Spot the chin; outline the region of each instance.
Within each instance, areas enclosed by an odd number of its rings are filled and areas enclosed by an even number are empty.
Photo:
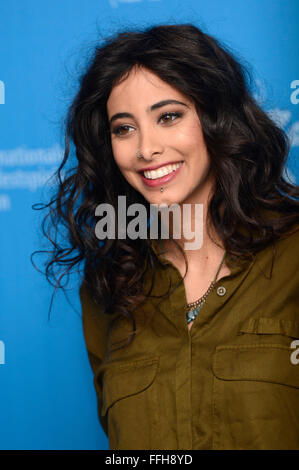
[[[178,204],[178,206],[181,202],[181,200],[176,197],[172,197],[168,196],[167,195],[163,196],[163,193],[159,199],[159,204],[166,204],[167,206],[171,206],[173,204]]]

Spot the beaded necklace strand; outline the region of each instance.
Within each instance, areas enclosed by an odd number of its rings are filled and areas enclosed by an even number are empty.
[[[197,300],[196,301],[191,303],[187,303],[186,308],[187,312],[186,314],[187,324],[188,324],[196,318],[200,310],[204,304],[206,300],[206,299],[214,287],[216,283],[218,275],[222,267],[225,258],[226,252],[225,252],[218,268],[215,276],[209,287],[203,296],[202,296]],[[162,250],[162,256],[164,253],[164,249],[161,238],[159,240],[160,246]]]
[[[206,299],[214,287],[216,283],[218,275],[220,271],[224,261],[226,253],[224,253],[223,257],[217,271],[215,276],[209,287],[203,296],[199,298],[199,299],[192,303],[188,303],[186,306],[187,311],[186,315],[187,323],[188,324],[196,318],[200,310],[204,304],[206,300]]]

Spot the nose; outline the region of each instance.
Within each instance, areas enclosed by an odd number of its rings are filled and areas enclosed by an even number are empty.
[[[139,138],[139,146],[137,150],[143,157],[146,160],[152,160],[155,155],[158,156],[162,154],[164,149],[163,143],[160,137],[159,138],[159,133],[150,126],[140,129]]]

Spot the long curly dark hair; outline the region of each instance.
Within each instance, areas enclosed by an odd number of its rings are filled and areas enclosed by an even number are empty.
[[[87,69],[81,76],[79,89],[68,111],[66,119],[64,158],[57,171],[58,191],[48,204],[43,204],[41,209],[50,209],[43,221],[43,232],[52,243],[51,256],[46,265],[46,276],[60,287],[62,277],[83,261],[84,265],[83,281],[93,299],[109,314],[115,312],[132,319],[134,336],[135,326],[133,310],[151,291],[144,293],[145,260],[153,280],[158,259],[152,248],[150,239],[107,239],[104,244],[95,235],[95,208],[101,203],[110,203],[117,213],[118,196],[124,195],[128,204],[141,203],[149,210],[149,203],[124,179],[113,158],[106,106],[112,88],[125,78],[135,66],[145,67],[192,100],[197,110],[216,182],[214,194],[209,203],[208,215],[228,254],[242,258],[258,252],[287,232],[298,220],[298,188],[283,177],[290,144],[286,135],[258,105],[249,92],[250,73],[223,44],[191,24],[153,26],[141,31],[122,31],[106,39],[103,44],[97,47]],[[59,223],[67,234],[68,247],[63,247],[56,239]],[[65,171],[71,152],[71,142],[75,145],[76,163],[74,168]],[[55,268],[63,266],[64,270],[58,279]],[[168,269],[163,263],[162,269]]]

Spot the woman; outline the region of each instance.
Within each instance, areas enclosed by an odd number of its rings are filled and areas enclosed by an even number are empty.
[[[298,188],[283,177],[289,145],[286,135],[259,107],[248,91],[245,70],[225,47],[191,24],[156,26],[140,32],[126,31],[108,39],[96,51],[80,82],[80,88],[69,110],[67,121],[65,157],[58,171],[60,182],[58,195],[50,202],[52,219],[62,220],[69,232],[70,248],[63,248],[56,244],[46,272],[53,275],[54,263],[65,265],[69,270],[83,260],[84,274],[80,291],[85,339],[98,399],[99,417],[112,449],[299,449],[299,367],[290,358],[299,335],[298,296]],[[150,239],[151,219],[147,219],[147,237],[134,239],[126,234],[101,241],[97,235],[98,205],[105,203],[118,210],[119,196],[125,196],[126,206],[137,203],[149,210],[152,205],[179,206],[188,205],[192,210],[180,220],[170,216],[168,238],[160,234],[165,222],[158,216],[159,240]],[[174,236],[174,228],[187,228],[188,223],[195,239],[200,226],[200,246],[187,249],[185,231],[178,237]],[[61,174],[68,160],[71,139],[76,147],[77,164],[62,181]]]

